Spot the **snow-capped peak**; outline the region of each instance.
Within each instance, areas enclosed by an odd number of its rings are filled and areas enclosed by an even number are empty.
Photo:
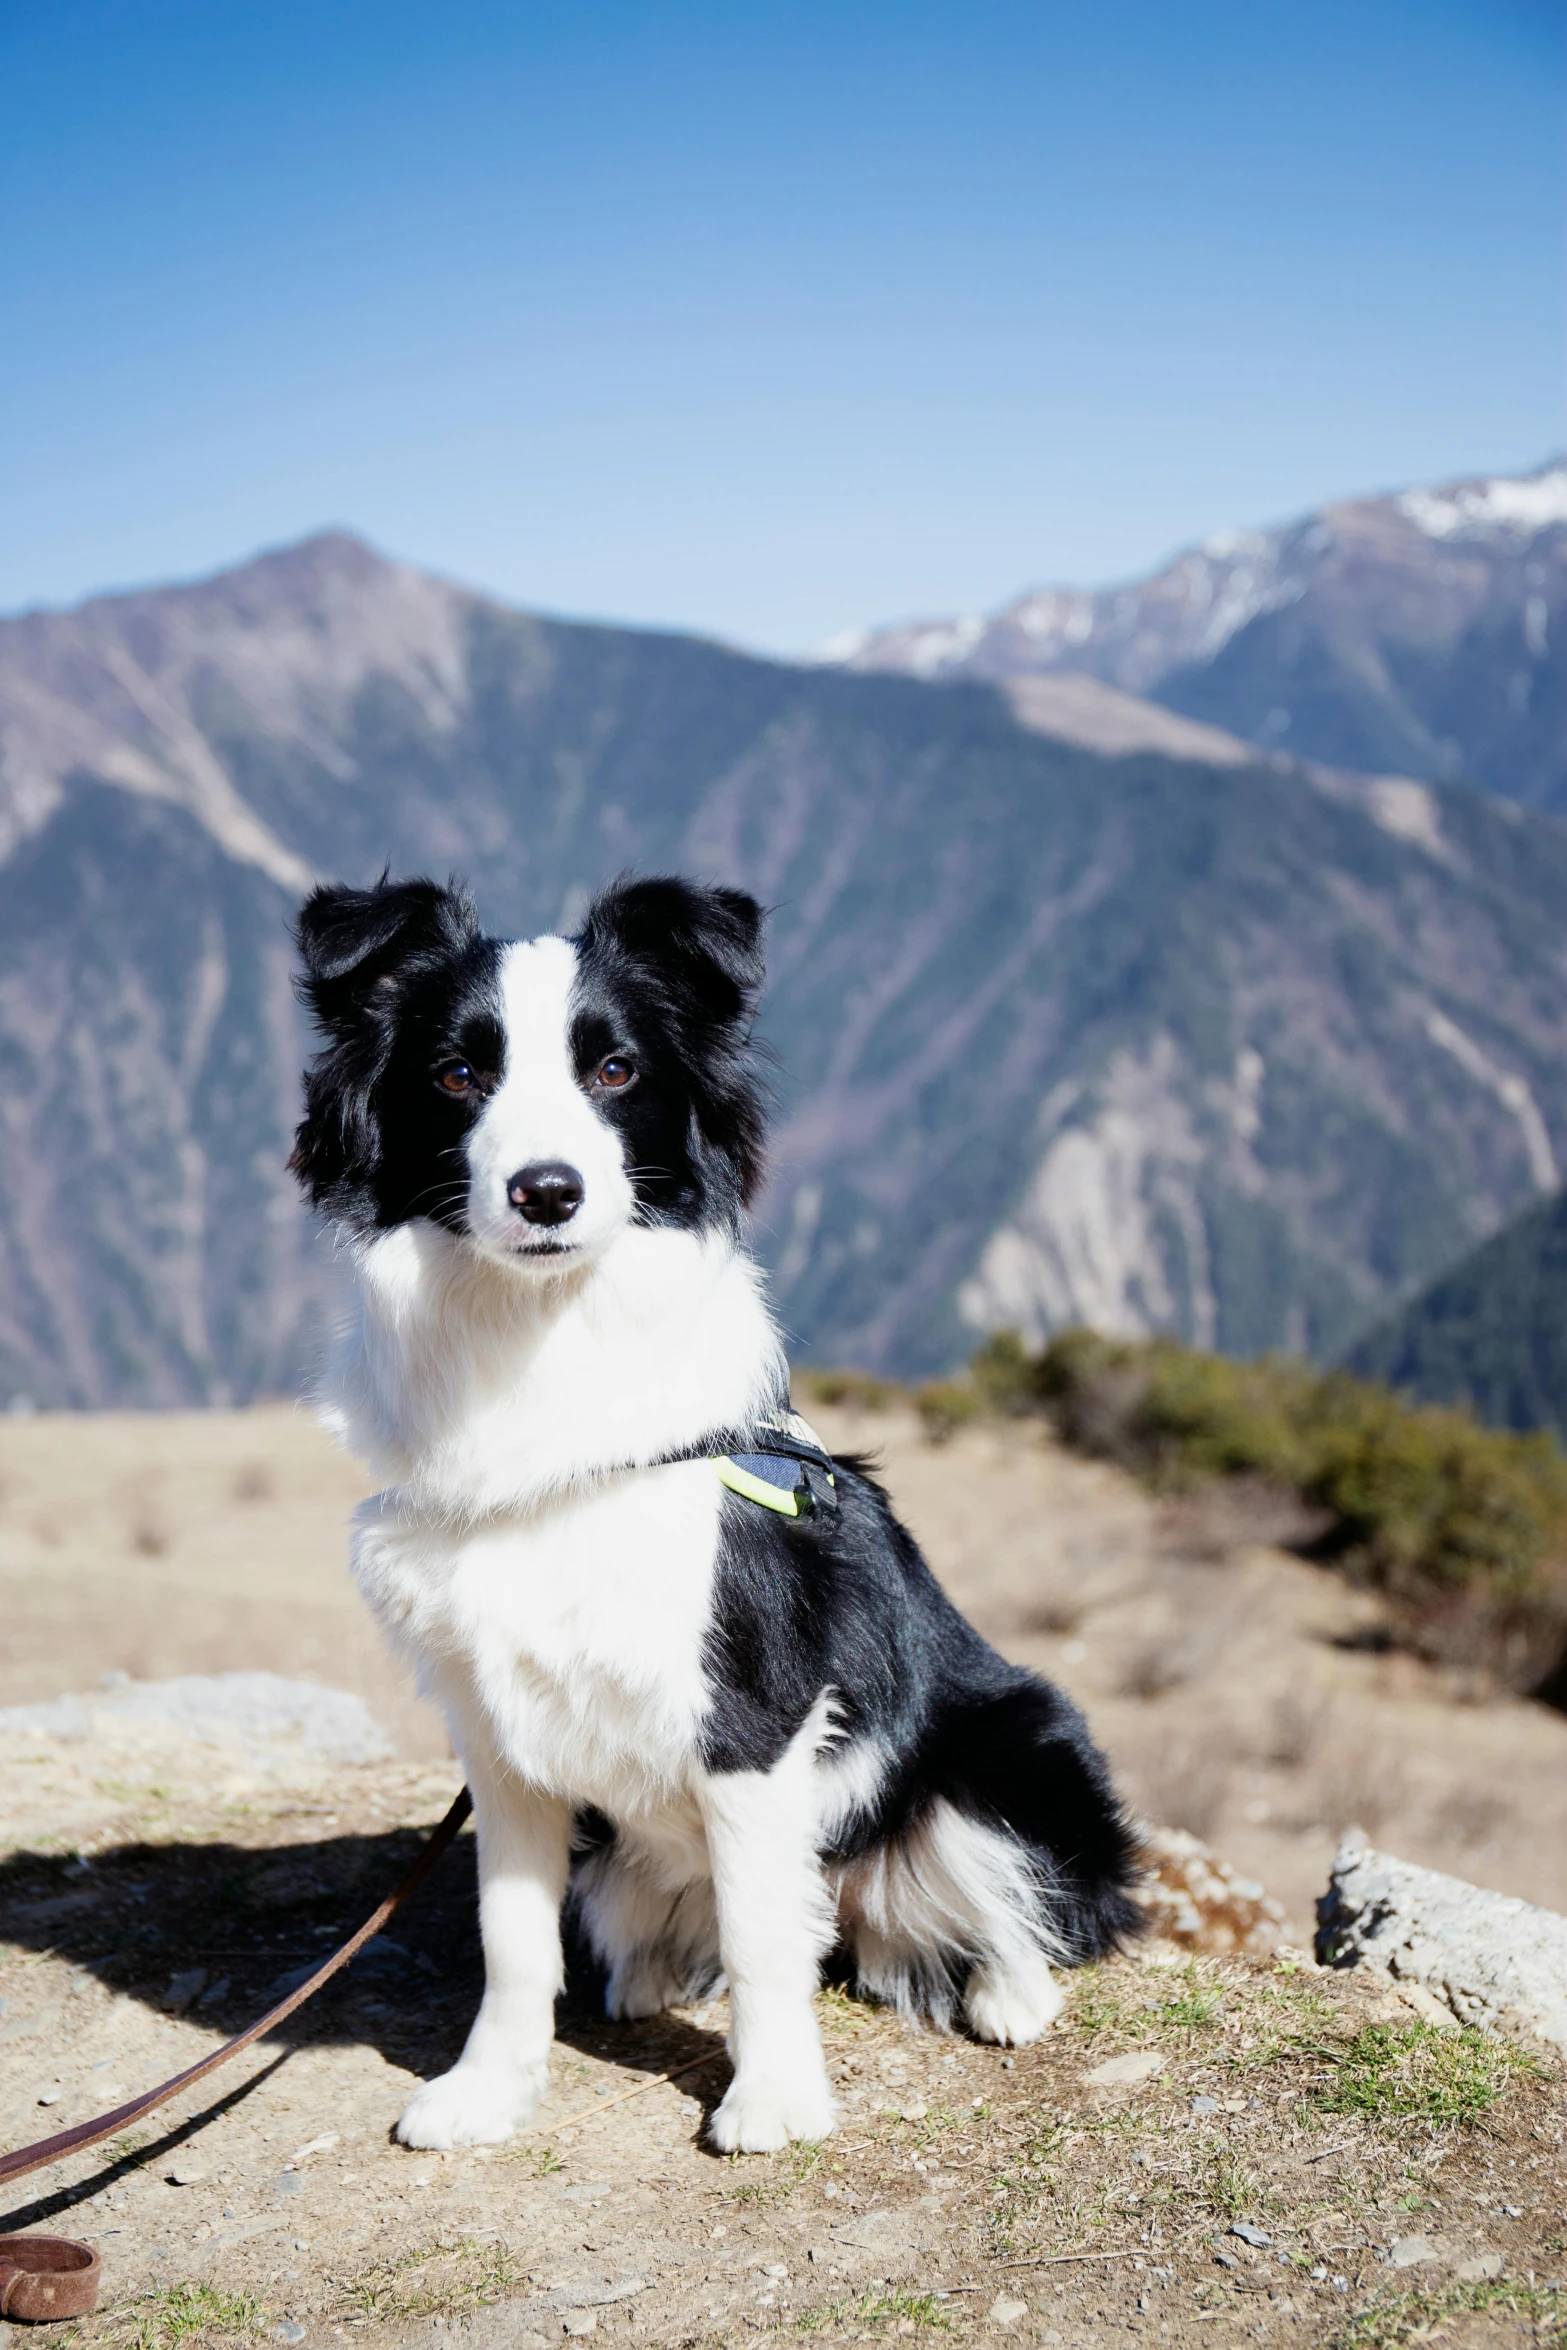
[[[1429,537],[1444,539],[1475,531],[1497,529],[1527,535],[1567,521],[1567,462],[1565,458],[1529,476],[1489,478],[1441,489],[1415,489],[1397,499],[1399,510]]]

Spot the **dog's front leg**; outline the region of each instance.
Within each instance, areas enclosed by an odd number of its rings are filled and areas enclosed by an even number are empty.
[[[793,2139],[820,2140],[833,2129],[835,2115],[814,2007],[821,1956],[833,1936],[832,1908],[814,1850],[808,1755],[789,1753],[774,1771],[714,1775],[699,1794],[716,1891],[721,1958],[729,1988],[734,2079],[711,2121],[711,2140],[726,2153],[772,2151]]]
[[[544,2088],[553,2033],[554,2002],[563,1980],[560,1916],[569,1863],[570,1809],[493,1767],[475,1766],[469,1771],[478,1843],[480,1918],[486,1973],[483,2001],[457,2065],[418,2090],[401,2115],[395,2135],[406,2146],[433,2149],[500,2142],[528,2121]]]

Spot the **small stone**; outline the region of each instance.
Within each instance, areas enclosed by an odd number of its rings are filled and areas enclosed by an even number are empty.
[[[1434,2261],[1439,2257],[1436,2249],[1425,2236],[1413,2235],[1395,2239],[1390,2246],[1388,2257],[1391,2266],[1402,2269]]]
[[[1084,2076],[1088,2085],[1096,2087],[1135,2087],[1145,2083],[1164,2070],[1166,2060],[1159,2052],[1146,2050],[1133,2052],[1107,2060],[1092,2069]]]
[[[598,2318],[596,2310],[588,2308],[567,2311],[562,2320],[562,2332],[568,2336],[581,2336],[590,2334],[597,2330]]]
[[[1457,2033],[1461,2028],[1458,2018],[1447,2003],[1422,1984],[1412,1981],[1398,1983],[1397,1994],[1399,2003],[1436,2029],[1445,2033]]]
[[[273,2339],[284,2344],[296,2344],[304,2340],[306,2331],[304,2325],[296,2321],[282,2321],[273,2328]]]
[[[165,2175],[169,2183],[180,2187],[197,2185],[205,2181],[208,2175],[205,2168],[197,2165],[177,2164],[169,2169]]]
[[[1461,2282],[1477,2282],[1493,2279],[1501,2275],[1505,2265],[1503,2256],[1497,2252],[1484,2252],[1461,2263],[1456,2270],[1457,2280]]]
[[[1215,2262],[1228,2270],[1236,2270],[1239,2265],[1234,2256],[1222,2250],[1217,2250],[1214,2255]]]
[[[1502,2214],[1511,2219],[1517,2219],[1524,2216],[1524,2208],[1505,2203],[1501,2207]]]
[[[168,2012],[179,2012],[190,2003],[205,1986],[208,1980],[208,1970],[202,1966],[176,1974],[170,1981],[162,1994],[160,2004]]]
[[[304,2177],[296,2171],[288,2170],[278,2175],[268,2182],[270,2192],[276,2197],[286,2197],[296,2195],[303,2192],[306,2183]]]
[[[988,2314],[990,2321],[997,2326],[1010,2327],[1028,2315],[1028,2304],[1023,2300],[1007,2297],[999,2297],[990,2307]]]
[[[1002,2069],[1010,2070],[1015,2069],[1015,2059],[1011,2056],[1006,2056],[1001,2061],[1002,2065]]]
[[[1254,2248],[1266,2248],[1272,2246],[1271,2234],[1252,2223],[1245,2221],[1236,2221],[1228,2232]]]
[[[787,2280],[789,2273],[786,2263],[773,2263],[764,2266],[762,2273],[771,2278],[778,2280]]]
[[[1211,2115],[1220,2110],[1218,2100],[1208,2095],[1196,2095],[1191,2100],[1191,2112],[1195,2115]]]
[[[916,2100],[900,2109],[900,2118],[906,2122],[917,2122],[925,2118],[928,2112],[928,2106],[921,2100]]]
[[[58,2087],[38,2094],[36,2102],[41,2107],[51,2107],[61,2101],[62,2092]]]

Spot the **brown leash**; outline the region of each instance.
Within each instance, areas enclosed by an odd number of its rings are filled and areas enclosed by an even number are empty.
[[[129,2103],[0,2157],[0,2186],[130,2127],[201,2080],[283,2022],[340,1970],[413,1894],[454,1839],[472,1810],[472,1797],[465,1786],[399,1883],[363,1924],[312,1975],[243,2032],[194,2065]],[[0,2319],[40,2320],[85,2314],[95,2306],[99,2279],[99,2258],[91,2248],[68,2239],[43,2236],[0,2236]]]

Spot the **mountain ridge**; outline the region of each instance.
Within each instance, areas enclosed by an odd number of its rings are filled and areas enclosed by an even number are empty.
[[[1103,590],[1033,589],[990,614],[851,632],[818,656],[833,665],[941,680],[1013,678],[1073,669],[1299,759],[1373,772],[1391,768],[1425,781],[1466,780],[1537,806],[1567,806],[1567,693],[1554,647],[1567,620],[1567,457],[1553,457],[1529,474],[1483,476],[1329,504],[1277,527],[1218,533],[1141,578]]]
[[[332,1310],[327,1266],[283,1172],[306,1041],[290,989],[287,926],[304,875],[467,871],[495,929],[570,928],[591,890],[624,866],[683,868],[752,888],[773,909],[765,1032],[784,1069],[760,1243],[796,1353],[915,1375],[946,1368],[1000,1321],[1036,1337],[1070,1317],[1248,1350],[1290,1344],[1328,1355],[1543,1191],[1567,1158],[1567,1081],[1557,1045],[1567,1013],[1567,830],[1454,787],[1299,765],[1104,687],[1031,729],[999,688],[765,663],[702,639],[551,620],[509,608],[330,533],[208,580],[0,624],[0,1383],[44,1403],[223,1401],[295,1386]]]

